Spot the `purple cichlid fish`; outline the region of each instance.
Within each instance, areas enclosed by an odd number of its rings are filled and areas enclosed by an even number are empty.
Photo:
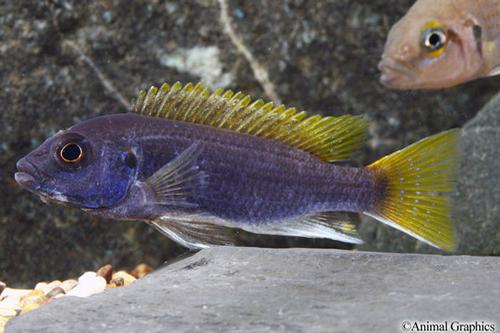
[[[368,122],[361,116],[320,117],[259,100],[252,102],[249,96],[219,89],[212,94],[200,84],[177,84],[141,92],[132,113],[107,115],[85,121],[56,134],[17,163],[16,181],[23,187],[37,194],[45,201],[53,201],[82,209],[93,214],[125,220],[141,220],[150,223],[171,239],[191,248],[202,248],[212,244],[225,245],[233,244],[233,227],[255,233],[323,238],[352,243],[362,243],[346,213],[363,213],[436,247],[448,250],[456,248],[448,196],[454,189],[458,130],[451,130],[427,138],[381,159],[366,167],[352,167],[331,163],[351,157],[364,143]]]

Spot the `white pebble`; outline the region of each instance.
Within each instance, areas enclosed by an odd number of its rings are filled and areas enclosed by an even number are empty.
[[[106,287],[106,281],[103,277],[97,276],[92,277],[94,278],[86,278],[80,281],[78,285],[71,290],[66,294],[68,296],[87,297],[100,292],[104,291]]]
[[[47,285],[47,283],[45,282],[40,282],[36,284],[34,289],[37,290],[43,290],[43,287],[44,289]]]
[[[5,288],[0,296],[0,299],[11,296],[17,296],[22,297],[26,295],[32,291],[31,289],[21,289]]]
[[[13,309],[4,308],[0,308],[0,316],[5,317],[13,317],[17,315],[17,311]]]
[[[88,271],[90,272],[86,272],[79,277],[78,280],[80,283],[84,281],[84,280],[91,279],[96,277],[96,272]]]
[[[21,296],[17,295],[10,295],[12,296],[8,296],[1,301],[0,304],[0,308],[10,308],[14,309],[19,307],[20,305],[21,300]]]

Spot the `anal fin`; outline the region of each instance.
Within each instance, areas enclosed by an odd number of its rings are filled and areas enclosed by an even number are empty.
[[[249,226],[243,226],[242,229],[249,232],[260,234],[264,234],[313,238],[321,238],[353,244],[359,244],[363,243],[358,234],[355,221],[360,218],[357,214],[338,212],[323,212],[302,217],[303,218],[266,224],[253,225]]]
[[[328,239],[351,244],[359,244],[363,241],[359,238],[356,228],[356,223],[359,218],[358,214],[334,212],[324,212],[297,219],[264,224],[237,224],[211,216],[200,214],[169,214],[149,223],[170,239],[190,249],[200,249],[209,247],[213,245],[234,245],[239,242],[241,232],[255,234]]]

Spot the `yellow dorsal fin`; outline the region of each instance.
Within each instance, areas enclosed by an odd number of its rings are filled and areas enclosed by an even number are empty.
[[[345,115],[338,117],[309,116],[306,112],[299,112],[294,108],[287,108],[283,105],[277,106],[270,102],[266,103],[260,99],[252,102],[251,97],[240,92],[234,93],[229,90],[225,91],[218,89],[212,93],[200,83],[193,85],[189,83],[184,86],[178,82],[171,86],[165,83],[159,88],[152,86],[147,92],[141,91],[134,107],[133,111],[141,114],[221,128],[245,134],[274,139],[308,152],[324,161],[333,161],[345,159],[360,149],[364,142],[368,125],[367,120],[360,116]]]

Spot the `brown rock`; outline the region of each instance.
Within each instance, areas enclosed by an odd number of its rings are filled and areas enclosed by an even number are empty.
[[[112,265],[108,264],[103,266],[97,270],[96,275],[99,276],[103,277],[106,281],[106,283],[109,283],[111,281],[113,273],[113,270]]]
[[[134,277],[139,278],[141,278],[147,274],[152,271],[152,268],[148,265],[143,263],[138,265],[137,265],[131,273]]]

